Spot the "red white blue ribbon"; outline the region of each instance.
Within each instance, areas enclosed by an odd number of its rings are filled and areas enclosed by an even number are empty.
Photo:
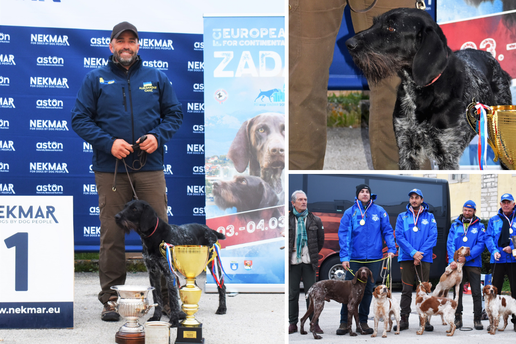
[[[481,103],[477,103],[475,107],[477,110],[477,114],[479,115],[479,119],[477,127],[478,135],[478,151],[479,169],[483,170],[485,165],[487,164],[487,148],[488,142],[487,144],[488,137],[487,122],[487,118],[486,109],[490,109],[489,107]]]
[[[222,288],[224,284],[224,275],[226,275],[231,281],[231,277],[224,271],[223,265],[220,258],[220,253],[218,243],[217,243],[213,245],[213,249],[215,252],[213,253],[214,257],[212,257],[213,262],[212,265],[211,269],[212,275],[219,288]],[[221,275],[218,268],[217,270],[217,266],[219,266],[221,271],[223,271]]]
[[[171,256],[170,249],[175,245],[167,244],[169,243],[164,243],[166,250],[166,259],[168,263],[170,271],[171,271],[173,279],[174,285],[175,287],[176,283],[176,280],[179,280],[179,277],[174,267],[172,259],[172,254]]]

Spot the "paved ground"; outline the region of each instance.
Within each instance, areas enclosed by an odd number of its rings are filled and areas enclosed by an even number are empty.
[[[487,332],[488,320],[482,321],[484,328],[482,331],[473,329],[473,315],[472,311],[473,307],[471,295],[464,295],[464,311],[463,320],[464,326],[463,330],[456,330],[454,336],[450,337],[446,336],[446,330],[450,328],[441,324],[440,317],[433,317],[431,322],[434,326],[434,332],[426,332],[420,336],[416,334],[419,323],[414,304],[412,306],[412,312],[409,318],[409,329],[403,331],[398,335],[394,335],[394,332],[387,333],[387,338],[377,337],[372,339],[370,335],[363,335],[359,334],[355,337],[350,337],[349,335],[337,336],[336,331],[339,325],[341,304],[334,301],[326,302],[325,307],[321,315],[319,325],[325,333],[320,336],[324,337],[316,343],[342,343],[346,342],[361,343],[407,343],[436,344],[438,341],[444,343],[470,344],[489,343],[503,344],[514,343],[516,338],[516,334],[513,330],[512,322],[508,325],[506,331],[491,335]],[[302,335],[298,332],[288,335],[290,343],[296,343],[307,342],[315,343],[312,334]],[[306,305],[303,293],[300,296],[300,318],[306,311]],[[399,301],[401,296],[401,292],[394,292],[394,297]],[[369,326],[373,327],[373,317],[368,322]],[[308,320],[305,324],[305,331],[309,329]],[[383,330],[383,322],[379,322],[379,328]]]
[[[203,336],[207,344],[222,343],[226,344],[239,343],[261,344],[286,343],[285,294],[240,294],[227,298],[228,313],[224,315],[215,315],[218,303],[218,294],[203,294],[200,303],[200,308],[195,317],[203,324]],[[0,344],[18,343],[29,344],[42,344],[115,343],[115,334],[124,322],[103,322],[100,318],[102,306],[97,299],[99,288],[98,273],[75,273],[74,329],[18,330],[0,330]],[[129,273],[126,284],[141,285],[149,285],[147,273]],[[204,286],[205,277],[203,273],[197,280],[199,286]],[[171,343],[175,342],[177,329],[173,328],[171,332]],[[147,314],[143,319],[142,324],[151,314]],[[161,320],[168,321],[165,317]]]
[[[327,146],[323,170],[371,170],[373,169],[370,151],[368,132],[368,128],[328,128],[327,133]]]

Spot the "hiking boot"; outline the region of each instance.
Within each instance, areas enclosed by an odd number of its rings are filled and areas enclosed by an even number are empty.
[[[372,334],[374,332],[373,329],[368,326],[367,322],[362,322],[364,323],[360,323],[360,324],[362,328],[363,332],[362,334]]]
[[[320,327],[318,323],[316,324],[312,327],[310,328],[310,332],[315,332],[317,334],[324,334],[323,330]]]
[[[291,323],[293,324],[290,324],[288,330],[290,335],[291,334],[297,332],[297,325],[295,323]]]
[[[428,320],[427,320],[425,324],[425,331],[432,332],[434,329],[433,325],[430,324]]]
[[[474,320],[474,328],[477,330],[483,330],[483,326],[480,320],[476,319],[478,320]]]
[[[462,319],[462,315],[455,315],[455,320],[454,322],[457,329],[458,329],[462,328],[463,324]]]
[[[409,320],[409,315],[407,314],[408,315],[401,314],[400,327],[400,331],[401,331],[405,330],[409,328],[409,323],[408,318]],[[397,325],[394,325],[393,328],[394,331],[397,331]]]
[[[348,327],[347,323],[340,323],[340,325],[338,329],[336,330],[336,334],[339,335],[344,335],[348,333],[349,332],[347,328]]]
[[[116,311],[114,304],[111,302],[115,302],[119,299],[117,298],[119,297],[113,296],[109,298],[109,301],[104,304],[104,306],[103,310],[101,314],[101,319],[104,321],[119,321],[120,317],[120,316]]]

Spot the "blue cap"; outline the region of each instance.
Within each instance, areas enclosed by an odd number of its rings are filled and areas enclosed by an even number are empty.
[[[423,192],[422,194],[421,190],[417,189],[413,189],[409,192],[408,196],[409,194],[409,196],[414,193],[418,195],[422,198],[424,198],[423,196]]]
[[[501,196],[501,201],[507,200],[514,201],[514,199],[512,195],[508,193],[506,193]]]
[[[473,200],[469,200],[467,201],[466,201],[464,205],[463,206],[463,207],[472,209],[476,210],[476,206],[475,202],[471,201]]]

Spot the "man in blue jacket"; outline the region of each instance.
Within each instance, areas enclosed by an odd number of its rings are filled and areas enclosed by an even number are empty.
[[[344,269],[356,273],[360,267],[364,266],[370,269],[375,278],[379,275],[382,263],[383,253],[383,241],[385,240],[387,247],[387,257],[392,258],[396,252],[393,230],[387,213],[382,207],[375,204],[376,195],[371,193],[369,186],[365,184],[361,184],[356,187],[355,204],[346,210],[341,220],[338,233],[340,248],[340,259]],[[362,300],[359,306],[359,321],[364,334],[373,334],[373,329],[368,326],[367,321],[375,283],[368,279]],[[348,332],[347,328],[348,314],[347,305],[343,304],[341,310],[340,328],[336,331],[336,335],[343,335]],[[344,279],[352,280],[354,276],[349,271]]]
[[[511,239],[512,236],[516,235],[515,206],[515,202],[513,197],[510,193],[506,193],[501,196],[500,208],[497,214],[489,220],[486,232],[486,245],[491,255],[490,261],[492,270],[492,284],[498,289],[498,293],[501,294],[503,284],[505,275],[507,275],[509,280],[512,298],[516,298],[516,259],[513,255],[512,251],[515,247]],[[514,329],[516,332],[516,318],[514,314],[511,321],[514,323]]]
[[[482,311],[481,278],[482,254],[485,248],[485,227],[475,215],[476,209],[476,203],[469,199],[463,206],[462,214],[452,223],[447,240],[447,249],[450,266],[454,271],[457,267],[457,263],[462,263],[463,279],[459,291],[458,306],[455,313],[455,323],[458,329],[462,327],[463,295],[463,289],[465,281],[469,281],[471,288],[473,300],[474,314],[474,328],[477,330],[483,330],[483,326],[481,322]],[[455,251],[463,246],[470,248],[470,256],[466,257],[459,256],[458,261],[453,261]]]
[[[115,216],[133,196],[133,185],[138,198],[149,202],[161,219],[168,221],[166,187],[163,169],[164,157],[164,145],[180,127],[183,117],[182,108],[167,76],[157,69],[143,66],[141,58],[137,55],[139,48],[139,36],[135,26],[125,21],[114,26],[109,47],[112,53],[107,66],[88,72],[78,93],[75,105],[72,111],[72,128],[76,133],[93,147],[92,168],[94,172],[99,202],[101,229],[100,240],[99,273],[101,291],[98,296],[99,300],[105,306],[100,317],[105,321],[119,321],[119,315],[108,302],[117,298],[116,293],[110,286],[124,284],[126,277],[124,232],[118,228],[115,222]],[[139,148],[132,147],[134,143],[139,143]],[[139,139],[146,134],[146,140]]]
[[[434,216],[428,211],[429,207],[424,201],[422,191],[418,189],[414,189],[409,192],[409,204],[406,205],[407,211],[399,214],[397,219],[395,233],[397,243],[399,247],[398,260],[400,265],[400,269],[402,282],[402,293],[400,303],[400,309],[401,317],[400,330],[408,329],[409,325],[409,317],[414,283],[417,271],[418,279],[424,282],[429,280],[430,267],[433,260],[432,253],[437,241],[437,226]],[[432,331],[434,327],[427,322],[425,325],[425,331]]]

